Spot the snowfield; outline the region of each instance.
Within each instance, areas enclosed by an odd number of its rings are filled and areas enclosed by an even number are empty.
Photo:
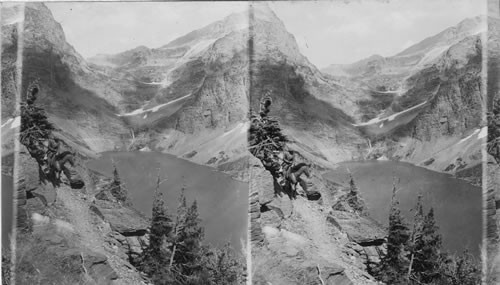
[[[487,136],[487,127],[482,127],[484,128],[477,129],[472,133],[468,136],[460,140],[457,144],[460,144],[472,138],[476,135],[478,140],[483,138]]]
[[[9,118],[6,122],[1,125],[1,127],[2,129],[10,124],[10,129],[14,129],[15,128],[20,127],[21,121],[21,120],[20,116],[18,116],[14,118]]]
[[[188,94],[188,95],[178,98],[166,103],[158,105],[154,107],[147,109],[142,109],[145,107],[142,107],[131,112],[122,114],[118,114],[116,115],[120,117],[125,116],[131,116],[138,115],[151,112],[156,112],[160,110],[162,108],[169,105],[184,99],[192,95],[193,94]],[[147,114],[145,114],[144,119],[147,118]]]
[[[387,121],[391,121],[395,119],[397,117],[405,113],[415,109],[426,104],[427,102],[428,101],[424,101],[424,102],[419,104],[400,112],[396,113],[384,118],[380,118],[380,117],[375,118],[363,123],[353,124],[353,126],[365,126],[370,125]],[[382,124],[380,127],[381,127],[384,125]]]

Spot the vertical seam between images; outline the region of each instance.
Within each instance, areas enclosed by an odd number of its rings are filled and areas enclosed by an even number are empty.
[[[482,163],[481,167],[482,171],[482,217],[483,221],[482,226],[482,247],[481,251],[482,267],[483,284],[487,275],[487,265],[486,267],[488,257],[487,248],[487,228],[488,224],[487,203],[488,199],[487,166],[486,139],[481,137],[481,149]],[[488,53],[487,49],[488,35],[488,16],[486,16],[486,31],[481,34],[481,51],[482,55],[481,62],[481,87],[480,94],[482,101],[481,126],[487,126],[486,118],[487,106],[487,86],[488,82],[487,77],[487,61]],[[486,15],[488,15],[487,6],[486,4]]]
[[[14,139],[14,155],[13,178],[13,193],[12,226],[11,231],[12,233],[10,242],[11,252],[11,278],[12,284],[15,284],[16,272],[15,268],[16,260],[16,251],[17,211],[17,198],[16,200],[17,193],[19,170],[19,154],[20,148],[19,133],[22,122],[20,111],[20,105],[22,97],[21,95],[23,84],[22,85],[23,71],[23,61],[24,39],[25,4],[23,2],[19,7],[20,11],[17,12],[22,14],[21,20],[17,23],[17,40],[16,63],[16,73],[15,106],[15,117],[19,116],[21,123],[15,130]]]
[[[248,76],[249,80],[248,89],[248,103],[249,101],[248,111],[249,113],[252,100],[251,99],[253,88],[253,72],[254,42],[254,32],[253,25],[254,19],[253,2],[250,2],[248,6],[248,38],[247,42],[248,62]],[[248,185],[248,197],[249,201],[248,214],[248,219],[247,254],[247,285],[252,285],[252,233],[251,204],[250,198],[252,193],[251,194],[251,190],[252,173],[250,170],[250,159],[249,157],[248,170],[248,176],[249,180]]]

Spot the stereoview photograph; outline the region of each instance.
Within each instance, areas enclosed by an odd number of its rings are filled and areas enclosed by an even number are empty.
[[[497,284],[500,280],[499,168],[498,67],[500,21],[498,1],[450,0],[360,1],[194,2],[71,2],[1,3],[1,26],[2,260],[2,284],[141,284],[218,285],[235,284],[276,285],[423,284],[448,285]]]

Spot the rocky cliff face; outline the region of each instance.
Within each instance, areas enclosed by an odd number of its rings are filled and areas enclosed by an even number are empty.
[[[120,134],[124,132],[124,123],[114,115],[115,109],[111,104],[119,99],[118,93],[110,84],[106,84],[107,80],[91,70],[81,56],[66,42],[62,28],[53,18],[49,10],[42,3],[2,7],[2,13],[10,13],[9,11],[19,9],[24,16],[22,24],[18,26],[16,21],[9,21],[3,22],[2,29],[3,42],[2,57],[8,68],[2,68],[3,77],[7,79],[3,85],[4,91],[2,98],[9,110],[3,114],[3,119],[14,118],[15,103],[12,99],[18,91],[23,101],[27,86],[35,81],[39,81],[40,93],[37,101],[48,113],[51,121],[75,142],[95,151],[109,150],[119,143]],[[13,64],[18,55],[22,55],[22,60],[19,65],[23,73],[15,75]],[[21,88],[12,88],[14,77],[21,75],[22,81]],[[19,27],[22,27],[22,33],[17,34]],[[23,49],[18,53],[18,47]]]
[[[456,26],[448,29],[419,43],[392,57],[384,58],[377,55],[342,68],[343,75],[332,73],[336,76],[341,76],[354,85],[358,84],[370,94],[369,99],[358,101],[363,114],[362,123],[354,123],[370,142],[364,157],[375,158],[383,156],[392,159],[403,160],[439,171],[454,173],[462,177],[469,177],[473,183],[480,183],[481,142],[485,135],[485,130],[482,126],[482,112],[486,102],[483,96],[484,89],[481,82],[483,34],[486,30],[485,16],[464,20]]]
[[[396,129],[394,137],[405,140],[404,146],[391,155],[399,156],[404,160],[425,165],[439,171],[447,171],[454,172],[479,165],[482,161],[481,144],[485,130],[481,128],[482,120],[482,114],[485,103],[481,81],[482,59],[482,45],[479,35],[466,38],[450,48],[430,69],[426,69],[413,76],[414,86],[400,99],[400,104],[404,104],[417,97],[425,103],[424,108],[407,124]]]

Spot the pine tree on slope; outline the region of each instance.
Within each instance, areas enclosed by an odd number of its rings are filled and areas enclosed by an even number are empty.
[[[398,207],[398,202],[396,198],[396,186],[394,183],[389,220],[389,232],[387,240],[387,253],[382,259],[378,271],[378,278],[386,284],[407,284],[406,274],[407,274],[409,265],[408,252],[409,247],[410,231],[408,226],[402,216]]]

